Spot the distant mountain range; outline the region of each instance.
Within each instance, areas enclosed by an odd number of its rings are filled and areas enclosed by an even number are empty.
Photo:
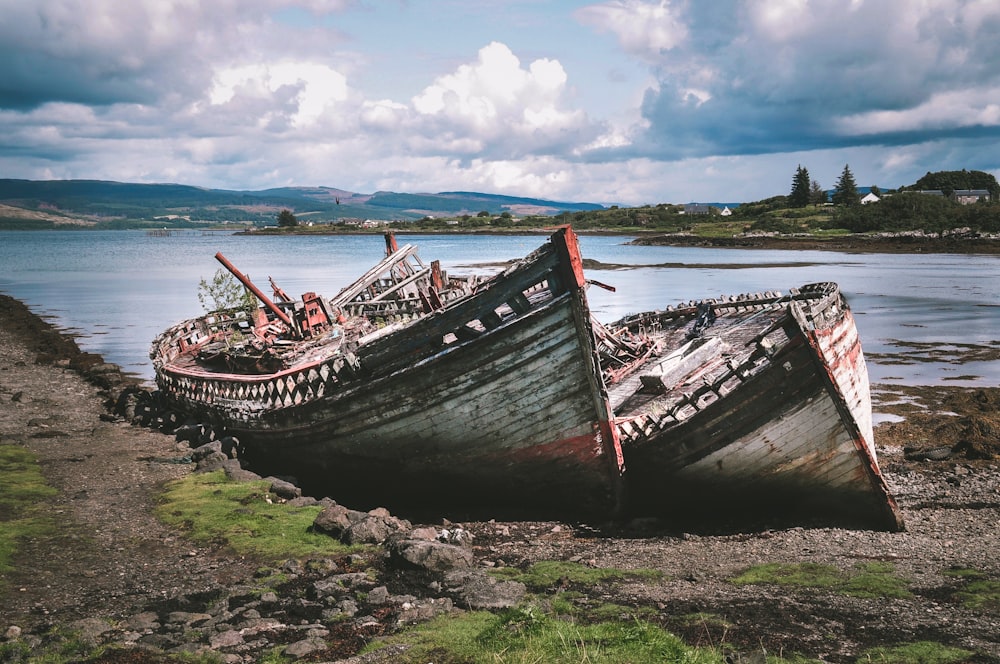
[[[551,216],[564,212],[599,210],[605,206],[592,203],[577,203],[469,192],[416,193],[379,192],[364,194],[328,187],[287,187],[253,191],[221,190],[174,184],[142,184],[87,180],[63,180],[41,181],[0,179],[0,229],[63,226],[68,224],[113,228],[123,227],[203,225],[207,223],[238,223],[273,224],[281,209],[290,209],[301,222],[327,223],[351,219],[411,220],[429,216],[475,215],[483,211],[496,215],[506,211],[518,216],[533,215]]]

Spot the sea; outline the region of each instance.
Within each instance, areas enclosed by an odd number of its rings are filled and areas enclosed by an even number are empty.
[[[608,323],[625,315],[698,299],[748,292],[780,291],[819,281],[838,282],[855,315],[873,383],[912,385],[1000,386],[1000,362],[989,359],[1000,351],[1000,257],[992,255],[842,253],[819,251],[633,246],[628,236],[583,236],[580,240],[582,255],[600,264],[587,270],[587,277],[615,289],[590,286],[587,297],[597,318]],[[38,314],[76,336],[81,347],[148,381],[154,376],[148,354],[151,340],[169,325],[203,313],[198,297],[200,280],[210,280],[221,266],[214,256],[221,253],[265,292],[270,294],[269,278],[294,297],[310,291],[332,296],[384,257],[385,245],[381,235],[277,236],[237,235],[231,232],[190,230],[151,235],[144,231],[0,231],[0,291],[20,300]],[[543,235],[402,235],[398,244],[416,244],[423,261],[440,260],[443,269],[454,274],[489,274],[500,270],[504,262],[522,257],[544,242]]]

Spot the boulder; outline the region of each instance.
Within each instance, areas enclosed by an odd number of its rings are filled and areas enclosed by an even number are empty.
[[[292,483],[278,478],[268,477],[267,479],[271,481],[270,489],[269,490],[280,498],[287,500],[297,498],[302,496],[302,492],[300,488],[296,486]]]
[[[515,606],[523,599],[526,593],[526,586],[522,583],[514,581],[501,581],[479,570],[456,570],[446,574],[444,578],[445,589],[454,599],[459,606],[472,610],[482,610],[503,609]]]
[[[435,572],[445,572],[457,569],[469,568],[473,566],[474,557],[471,551],[462,547],[435,541],[408,539],[397,539],[390,542],[388,547],[390,564],[402,569],[412,568]]]
[[[222,454],[222,444],[218,441],[213,441],[199,446],[193,449],[191,453],[191,457],[193,461],[198,462],[215,453]]]
[[[365,513],[356,511],[337,504],[333,504],[324,508],[313,521],[313,530],[338,538],[355,522],[365,517]]]
[[[341,541],[349,545],[358,544],[381,544],[394,534],[410,530],[412,526],[409,522],[391,516],[369,515],[364,518],[351,524],[341,535]]]
[[[203,473],[210,472],[224,468],[225,462],[231,461],[220,451],[212,451],[197,462],[196,468],[196,472]]]

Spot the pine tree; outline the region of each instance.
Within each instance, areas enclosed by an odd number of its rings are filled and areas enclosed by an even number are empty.
[[[832,198],[832,202],[836,205],[840,205],[849,207],[859,205],[860,203],[860,197],[858,193],[856,183],[848,165],[846,165],[836,185]]]
[[[794,176],[793,183],[789,199],[789,204],[794,207],[804,207],[809,204],[810,196],[810,177],[807,169],[799,165]]]
[[[810,190],[810,204],[817,205],[828,203],[828,197],[827,193],[816,180],[812,180]]]

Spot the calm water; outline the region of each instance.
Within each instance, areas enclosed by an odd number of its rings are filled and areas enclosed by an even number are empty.
[[[929,356],[922,346],[950,349],[962,344],[1000,349],[1000,256],[855,254],[812,251],[746,250],[627,246],[628,237],[581,237],[583,256],[609,264],[627,264],[634,268],[587,271],[591,278],[616,287],[615,293],[592,287],[588,293],[594,313],[606,323],[626,314],[699,298],[751,291],[780,290],[818,281],[838,281],[855,312],[873,381],[905,384],[1000,385],[1000,362],[951,363],[948,357]],[[68,232],[10,232],[0,232],[0,290],[27,303],[35,312],[80,335],[80,346],[148,379],[152,374],[147,352],[152,339],[168,325],[202,313],[197,297],[199,280],[210,278],[220,266],[212,257],[219,250],[267,293],[269,275],[293,297],[310,290],[331,296],[384,256],[384,244],[379,236],[281,237],[248,237],[191,231],[153,238],[140,231]],[[482,265],[521,257],[544,242],[539,236],[399,236],[399,243],[418,244],[423,260],[440,259],[444,268],[455,273],[493,270]],[[907,352],[913,347],[924,361],[899,366],[870,356],[877,354]]]

